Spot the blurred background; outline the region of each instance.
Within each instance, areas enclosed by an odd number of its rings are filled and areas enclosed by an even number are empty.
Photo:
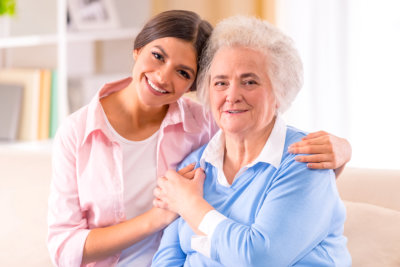
[[[215,25],[220,19],[237,14],[253,15],[269,20],[293,38],[302,57],[305,69],[305,84],[293,106],[285,115],[289,123],[307,131],[325,130],[350,140],[353,147],[353,157],[349,165],[358,167],[400,169],[400,125],[398,117],[400,113],[399,97],[400,83],[398,76],[400,68],[400,2],[395,0],[301,0],[254,0],[246,1],[234,0],[198,1],[164,0],[141,1],[137,0],[61,0],[57,1],[43,0],[1,0],[15,3],[14,15],[0,14],[0,68],[30,68],[44,70],[50,70],[53,75],[48,75],[53,83],[53,97],[50,102],[51,107],[44,120],[54,122],[47,126],[48,135],[34,136],[40,127],[38,118],[31,116],[26,120],[36,120],[30,126],[32,134],[21,135],[17,123],[16,109],[11,110],[3,103],[1,111],[4,128],[11,128],[0,136],[7,141],[32,141],[52,137],[63,118],[88,102],[102,84],[130,75],[133,62],[131,55],[134,37],[146,20],[156,13],[169,9],[182,9],[193,10]],[[50,105],[47,101],[31,106],[32,113],[38,113],[39,105]],[[10,104],[11,99],[7,99],[7,92],[1,90],[2,102]],[[7,83],[7,79],[2,77],[10,74],[0,74],[0,83]]]
[[[0,0],[0,170],[0,202],[9,203],[3,208],[16,219],[3,218],[1,239],[7,241],[0,244],[0,251],[11,251],[0,256],[0,266],[25,266],[19,263],[29,260],[32,266],[45,266],[49,263],[43,242],[26,246],[27,258],[18,257],[19,251],[11,248],[21,245],[26,235],[35,235],[37,240],[44,240],[46,206],[39,204],[26,213],[25,204],[32,198],[46,202],[50,175],[51,140],[59,125],[66,116],[89,102],[104,83],[123,78],[130,75],[133,64],[132,49],[135,36],[144,24],[152,15],[168,9],[185,9],[195,11],[215,25],[221,19],[235,14],[251,15],[266,19],[280,28],[295,41],[304,63],[305,84],[290,110],[285,115],[287,123],[307,131],[324,130],[348,139],[352,143],[353,155],[349,167],[400,170],[400,78],[400,0],[301,0],[148,0]],[[37,233],[25,229],[26,220],[41,226]],[[3,229],[12,229],[6,233]]]

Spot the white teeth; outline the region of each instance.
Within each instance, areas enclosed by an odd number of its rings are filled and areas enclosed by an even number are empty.
[[[148,79],[147,80],[148,82],[151,87],[156,91],[162,93],[168,93],[168,91],[164,90],[163,90],[159,88],[155,85]]]
[[[245,111],[239,110],[231,110],[233,111],[229,110],[228,113],[240,113]]]

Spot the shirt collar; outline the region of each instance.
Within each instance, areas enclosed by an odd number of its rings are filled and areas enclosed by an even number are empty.
[[[100,99],[117,91],[121,90],[125,88],[132,82],[132,78],[130,77],[121,80],[106,84],[97,92],[95,96],[88,105],[88,109],[86,121],[86,125],[84,138],[81,144],[85,143],[89,135],[95,131],[100,130],[106,135],[108,139],[112,141],[116,141],[113,135],[108,128],[105,120],[103,108],[100,102]]]
[[[277,115],[274,126],[268,139],[263,148],[261,152],[255,160],[251,163],[246,166],[247,168],[253,166],[259,162],[263,162],[268,163],[275,167],[275,168],[279,168],[282,159],[284,147],[286,136],[286,123],[280,115]],[[200,164],[204,169],[206,161],[216,167],[217,169],[222,170],[223,166],[223,159],[225,147],[225,141],[223,133],[220,129],[210,141],[205,149],[203,154],[200,160]]]
[[[194,116],[194,112],[190,112],[191,106],[196,104],[191,100],[185,97],[182,97],[175,102],[170,104],[168,111],[163,121],[163,126],[172,125],[181,123],[185,132],[194,133],[198,133],[202,131],[199,124]]]

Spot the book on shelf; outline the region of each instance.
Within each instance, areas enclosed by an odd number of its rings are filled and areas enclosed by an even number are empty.
[[[21,115],[19,124],[19,128],[18,139],[24,141],[30,141],[37,140],[38,126],[39,95],[40,91],[40,69],[5,69],[0,71],[0,83],[9,83],[18,85],[22,85],[24,87],[22,100]]]
[[[38,133],[38,140],[49,139],[50,112],[50,108],[51,80],[51,70],[47,69],[41,69],[40,86],[39,104]]]
[[[49,137],[52,138],[54,137],[58,127],[58,104],[57,106],[58,100],[58,92],[57,87],[58,79],[58,74],[57,70],[52,70],[51,74],[51,82],[50,103],[50,112],[49,133]]]
[[[0,141],[15,141],[17,138],[20,116],[21,108],[22,104],[23,86],[19,85],[12,84],[0,83]]]
[[[52,112],[57,109],[57,103],[52,103],[52,94],[56,95],[57,90],[53,78],[53,71],[47,69],[25,68],[0,69],[0,85],[12,85],[19,88],[22,92],[19,107],[16,99],[15,92],[10,92],[10,89],[3,95],[4,101],[8,101],[13,102],[14,112],[19,109],[19,116],[15,115],[11,119],[13,124],[17,124],[17,139],[21,141],[32,141],[45,139],[49,138],[52,128],[57,126],[55,123],[51,124]],[[11,111],[11,107],[2,112],[1,116],[7,116]],[[12,138],[7,139],[12,140]]]

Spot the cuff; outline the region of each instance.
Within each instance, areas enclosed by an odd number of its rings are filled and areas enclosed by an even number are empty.
[[[214,209],[214,210],[209,211],[204,217],[201,222],[198,228],[198,229],[211,239],[215,230],[219,223],[228,218],[226,217]]]
[[[218,224],[228,218],[215,210],[211,210],[205,215],[200,224],[198,228],[203,233],[207,236],[202,236],[196,235],[191,237],[191,248],[209,258],[211,257],[211,242],[213,234]]]

